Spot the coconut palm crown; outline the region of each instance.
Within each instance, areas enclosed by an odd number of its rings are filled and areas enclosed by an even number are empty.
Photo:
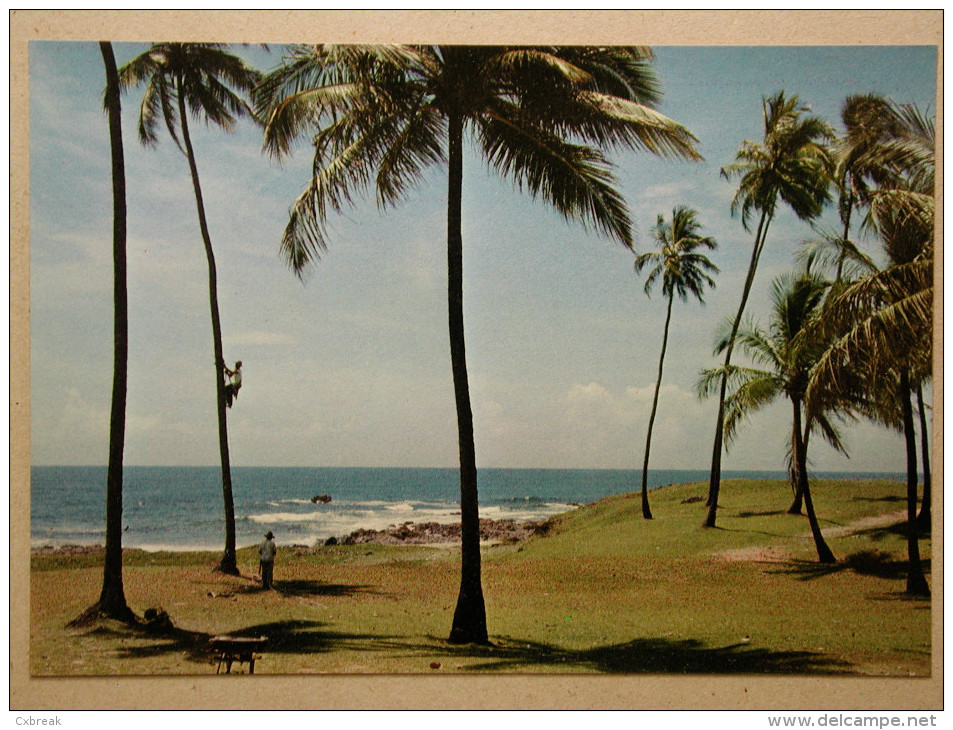
[[[314,177],[293,207],[283,243],[290,264],[298,271],[319,255],[327,240],[324,222],[330,209],[338,213],[361,191],[373,184],[380,205],[394,205],[430,166],[447,161],[453,124],[468,127],[489,163],[535,197],[542,196],[568,218],[580,218],[627,245],[631,245],[631,221],[602,149],[625,147],[696,160],[695,138],[686,129],[650,108],[661,97],[650,66],[651,52],[646,48],[409,46],[300,46],[293,48],[284,66],[268,76],[256,92],[258,112],[266,123],[265,147],[277,157],[291,152],[292,142],[314,130]]]
[[[206,43],[155,43],[146,51],[120,68],[120,81],[123,89],[146,85],[140,108],[138,131],[140,142],[153,147],[159,143],[159,129],[163,126],[182,152],[186,153],[180,135],[185,133],[186,120],[182,113],[181,99],[190,116],[229,131],[233,130],[238,118],[254,115],[245,97],[258,82],[261,75],[228,50],[228,44]]]
[[[655,283],[661,278],[663,295],[667,297],[676,295],[684,302],[691,296],[703,303],[705,286],[714,288],[715,282],[711,275],[718,273],[719,269],[704,254],[697,252],[701,248],[711,250],[718,248],[714,238],[702,236],[697,212],[685,206],[680,206],[673,209],[671,222],[667,222],[660,213],[652,233],[659,247],[656,251],[646,252],[638,255],[635,264],[636,273],[650,267],[644,287],[646,294],[650,294]]]

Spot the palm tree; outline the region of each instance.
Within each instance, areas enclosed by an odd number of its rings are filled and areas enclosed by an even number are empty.
[[[752,214],[756,211],[760,214],[741,300],[725,350],[724,373],[729,373],[735,335],[741,322],[767,235],[779,200],[788,205],[800,220],[809,220],[819,215],[829,198],[829,174],[830,158],[824,143],[833,138],[833,132],[826,122],[815,116],[807,115],[808,107],[802,106],[797,96],[787,97],[781,92],[763,102],[764,137],[762,143],[745,141],[736,156],[737,161],[722,168],[721,173],[728,180],[740,175],[740,184],[731,204],[732,215],[740,212],[744,228],[749,231]],[[724,420],[724,404],[727,382],[724,377],[721,382],[710,478],[706,526],[715,527],[720,486]]]
[[[235,521],[228,441],[225,388],[225,366],[218,301],[216,264],[206,218],[198,171],[188,125],[189,115],[231,132],[237,118],[245,115],[254,116],[240,93],[251,91],[261,75],[228,51],[223,44],[158,43],[125,65],[119,72],[123,89],[146,84],[146,90],[140,107],[139,138],[143,145],[152,146],[158,144],[158,127],[163,122],[172,139],[187,158],[192,181],[200,228],[208,264],[210,305],[212,325],[219,439],[225,519],[225,548],[219,567],[222,572],[237,575]],[[181,126],[181,143],[177,130]]]
[[[828,414],[836,407],[829,400],[822,409],[816,396],[809,404],[807,397],[810,369],[824,350],[825,343],[818,338],[816,323],[828,283],[814,275],[806,274],[796,277],[781,277],[775,281],[772,292],[773,314],[768,332],[756,326],[744,327],[736,331],[736,341],[754,362],[766,365],[767,369],[733,367],[705,371],[699,383],[700,394],[711,395],[719,383],[728,380],[735,388],[725,403],[725,439],[730,442],[743,419],[783,395],[790,401],[793,412],[791,439],[792,468],[798,493],[802,495],[820,563],[836,562],[820,531],[809,487],[807,472],[807,453],[810,434],[816,427],[834,448],[843,451],[839,435]],[[730,342],[726,338],[719,343],[719,349],[724,350]]]
[[[601,147],[642,149],[664,156],[699,159],[690,132],[650,108],[660,96],[651,68],[649,49],[625,47],[325,46],[294,47],[282,67],[268,75],[256,93],[257,111],[266,122],[265,147],[276,156],[287,154],[294,139],[307,134],[315,147],[312,179],[292,207],[281,245],[290,264],[299,274],[327,245],[324,223],[329,211],[340,212],[356,193],[374,184],[380,206],[395,205],[430,165],[448,162],[447,229],[448,283],[448,323],[457,418],[460,468],[462,549],[461,585],[450,634],[451,643],[488,642],[481,578],[477,473],[465,349],[463,306],[463,243],[461,230],[464,139],[468,130],[487,161],[536,197],[542,196],[567,218],[579,218],[631,247],[630,218]]]
[[[98,615],[130,622],[135,619],[125,600],[122,570],[122,512],[123,464],[127,386],[128,340],[127,278],[126,273],[126,194],[124,160],[122,144],[120,91],[115,58],[111,42],[99,42],[105,67],[106,81],[104,106],[108,115],[111,151],[113,202],[114,331],[114,369],[111,404],[109,449],[106,490],[106,525],[103,581],[99,601],[71,623],[81,624]]]
[[[660,250],[638,255],[635,264],[636,273],[651,265],[644,288],[647,295],[657,279],[662,278],[662,292],[668,299],[658,373],[648,425],[642,472],[642,510],[644,519],[652,519],[648,498],[647,478],[652,434],[657,408],[674,298],[676,293],[684,303],[690,294],[704,304],[703,293],[706,284],[712,288],[716,285],[709,273],[718,273],[718,268],[703,254],[696,251],[700,248],[715,249],[718,245],[712,238],[699,235],[701,226],[697,219],[697,212],[681,205],[673,210],[671,223],[666,223],[663,216],[659,214],[654,234]]]

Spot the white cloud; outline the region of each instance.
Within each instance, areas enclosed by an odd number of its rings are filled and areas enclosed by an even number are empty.
[[[640,203],[664,201],[669,209],[681,201],[694,191],[697,184],[693,178],[679,181],[674,181],[661,184],[652,185],[642,188],[637,198]]]

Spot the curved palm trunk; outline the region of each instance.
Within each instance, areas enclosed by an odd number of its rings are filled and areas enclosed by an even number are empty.
[[[918,532],[916,521],[917,493],[918,479],[915,431],[910,397],[911,393],[909,374],[906,369],[901,369],[899,381],[899,391],[904,429],[907,463],[907,510],[908,514],[907,527],[908,555],[909,562],[906,589],[907,594],[922,596],[930,596],[930,590],[922,569],[919,549]]]
[[[807,475],[807,437],[802,435],[801,412],[801,401],[796,398],[791,398],[793,406],[795,459],[798,482],[798,491],[803,497],[805,507],[820,563],[831,564],[836,562],[836,558],[823,538],[816,515],[809,487],[809,481]]]
[[[662,348],[659,361],[658,374],[648,426],[642,472],[642,487],[641,498],[642,510],[644,519],[653,519],[649,505],[647,484],[650,449],[653,429],[662,378],[664,360],[666,352],[674,296],[674,292],[670,292],[663,336]]]
[[[802,513],[803,494],[799,471],[799,467],[796,456],[797,450],[796,443],[798,435],[797,425],[792,428],[792,460],[793,462],[791,475],[794,494],[794,498],[792,503],[788,510],[788,514],[799,515]],[[806,428],[804,435],[804,448],[807,450],[809,434],[809,429]]]
[[[724,442],[724,413],[727,385],[727,374],[731,361],[735,340],[752,287],[771,216],[766,209],[760,218],[748,271],[746,277],[742,298],[738,311],[734,320],[725,358],[724,366],[725,372],[721,381],[718,412],[713,450],[709,489],[707,504],[709,509],[704,526],[715,527],[721,478],[721,461]]]
[[[917,391],[921,438],[921,447],[924,481],[923,495],[920,512],[917,519],[919,529],[930,529],[932,524],[931,503],[932,499],[931,480],[931,469],[928,436],[928,422],[926,417],[925,406],[923,397],[922,386],[918,386]]]
[[[795,495],[792,503],[787,512],[789,514],[794,515],[798,515],[802,514],[803,494],[800,489],[799,483],[795,483]]]
[[[793,484],[795,496],[791,506],[787,514],[798,515],[802,514],[803,494],[802,484],[797,473],[799,468],[795,458],[794,463]],[[809,444],[810,430],[810,421],[804,425],[803,446],[805,454],[805,461]],[[797,432],[792,429],[792,454],[796,452],[795,441]]]
[[[461,585],[449,639],[451,643],[488,643],[484,598],[482,593],[478,492],[472,413],[469,392],[465,347],[463,305],[463,281],[462,202],[463,122],[458,113],[453,112],[448,115],[449,126],[448,161],[448,317],[452,372],[457,415],[460,470],[461,514]]]
[[[181,83],[178,83],[178,100],[183,139],[186,149],[194,191],[200,227],[208,263],[209,277],[209,294],[213,335],[219,440],[222,474],[222,482],[225,518],[225,548],[218,569],[225,573],[237,575],[235,517],[230,471],[225,394],[224,367],[221,326],[217,297],[217,275],[214,255],[207,225],[198,172],[188,129],[186,108]]]
[[[106,96],[110,133],[113,200],[114,321],[114,368],[110,422],[110,434],[106,492],[106,518],[105,557],[102,588],[98,604],[89,610],[120,620],[130,620],[132,616],[124,595],[122,568],[122,554],[123,462],[128,363],[128,324],[126,246],[126,192],[122,143],[119,82],[115,59],[111,43],[101,41],[100,46],[106,70],[107,85]]]

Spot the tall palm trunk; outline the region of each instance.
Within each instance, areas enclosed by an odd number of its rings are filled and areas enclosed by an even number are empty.
[[[928,437],[928,427],[923,396],[922,387],[918,385],[917,390],[921,440],[921,447],[924,484],[922,500],[920,512],[917,519],[919,529],[930,529],[932,524],[931,505],[932,500],[930,455]]]
[[[718,412],[712,458],[708,499],[707,504],[709,509],[704,526],[715,528],[721,477],[721,462],[724,438],[724,416],[728,371],[737,334],[752,287],[762,249],[772,215],[767,208],[762,213],[758,226],[740,305],[733,324],[725,355],[724,370],[720,387]]]
[[[188,128],[187,115],[182,85],[180,78],[177,82],[178,92],[178,101],[183,140],[186,150],[194,191],[200,227],[208,263],[209,279],[209,292],[213,337],[219,440],[222,474],[222,483],[225,517],[225,549],[218,569],[225,573],[237,575],[235,516],[230,469],[224,375],[224,366],[221,326],[217,297],[217,276],[215,260],[207,224],[196,162]]]
[[[652,436],[663,372],[663,367],[667,346],[674,296],[674,292],[670,292],[664,329],[662,346],[658,369],[658,374],[648,426],[642,472],[642,489],[641,496],[642,510],[644,519],[653,519],[649,505],[647,484],[650,449]]]
[[[448,317],[452,372],[457,415],[460,470],[461,512],[461,585],[449,639],[450,643],[488,643],[484,598],[482,590],[477,473],[472,413],[469,392],[465,347],[463,301],[462,187],[463,169],[463,119],[457,111],[448,115],[449,128],[448,153]]]
[[[930,590],[922,569],[919,549],[918,532],[916,521],[918,475],[917,470],[916,440],[912,410],[909,372],[904,367],[900,373],[899,388],[906,449],[907,465],[907,535],[909,563],[906,590],[909,595],[930,596]]]
[[[794,435],[795,459],[798,482],[798,492],[802,495],[816,549],[820,563],[831,564],[836,562],[836,558],[825,541],[821,532],[814,508],[807,475],[807,438],[802,436],[801,402],[798,398],[792,397],[794,424]]]
[[[126,244],[126,190],[122,142],[119,82],[115,59],[111,43],[101,41],[100,46],[106,70],[106,98],[110,133],[113,199],[114,326],[114,371],[112,389],[109,450],[106,491],[106,526],[103,583],[97,608],[100,613],[115,619],[129,620],[132,616],[124,595],[122,565],[123,462],[128,363],[128,322]]]
[[[848,194],[846,213],[844,217],[844,227],[842,239],[846,243],[849,237],[850,224],[852,212],[854,204],[854,198],[853,193],[851,190]],[[840,283],[842,278],[843,268],[846,256],[846,252],[842,245],[839,255],[836,271],[835,283]]]

